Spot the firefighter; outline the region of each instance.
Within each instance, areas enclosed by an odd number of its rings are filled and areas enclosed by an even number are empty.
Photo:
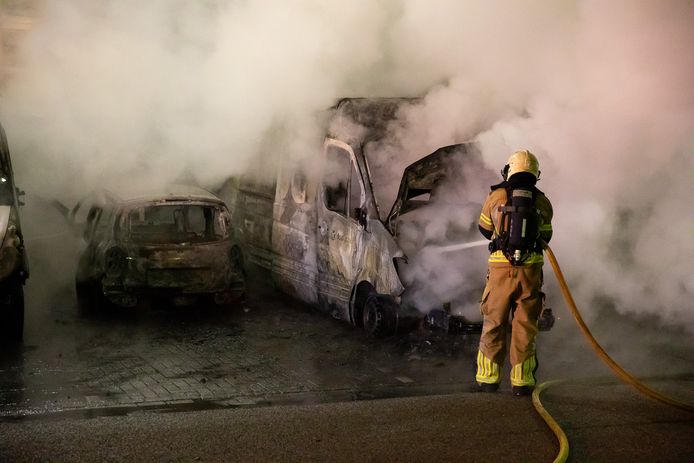
[[[540,176],[539,163],[535,155],[526,150],[512,153],[502,171],[503,182],[493,186],[482,208],[479,220],[479,230],[486,238],[491,240],[486,286],[482,295],[481,310],[483,317],[483,326],[477,358],[476,380],[478,391],[493,392],[497,390],[501,381],[500,371],[505,359],[508,321],[512,316],[509,355],[511,367],[510,379],[514,396],[523,396],[531,394],[535,384],[535,373],[538,366],[535,343],[543,296],[541,291],[543,259],[540,239],[548,243],[552,235],[551,221],[553,213],[550,201],[535,185]]]

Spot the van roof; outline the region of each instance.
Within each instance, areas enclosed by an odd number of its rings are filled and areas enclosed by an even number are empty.
[[[352,140],[358,143],[383,137],[389,124],[398,117],[398,111],[403,107],[416,105],[422,103],[422,98],[414,97],[382,97],[360,98],[344,98],[338,101],[331,109],[331,123],[328,129],[329,135],[344,139],[346,135],[343,131],[345,127],[355,123],[368,130],[359,133],[359,140]],[[351,132],[347,127],[348,135],[356,135]]]
[[[209,201],[219,203],[224,203],[221,199],[212,193],[202,188],[193,185],[175,184],[170,184],[163,187],[157,188],[141,188],[120,190],[116,193],[111,191],[105,192],[106,196],[113,201],[120,202],[159,201]]]

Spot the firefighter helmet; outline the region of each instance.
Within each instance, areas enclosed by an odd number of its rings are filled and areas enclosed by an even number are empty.
[[[539,163],[535,155],[527,150],[521,150],[513,153],[508,160],[502,171],[502,175],[506,180],[516,173],[525,172],[531,173],[538,180],[540,175]]]

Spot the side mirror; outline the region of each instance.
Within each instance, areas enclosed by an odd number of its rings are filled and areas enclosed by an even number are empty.
[[[19,206],[25,206],[26,204],[25,202],[21,200],[21,197],[26,195],[26,193],[25,191],[20,189],[17,187],[15,187],[15,190],[17,198],[17,202]]]

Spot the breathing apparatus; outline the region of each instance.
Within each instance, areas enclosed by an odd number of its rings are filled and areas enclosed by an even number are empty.
[[[501,251],[509,262],[515,266],[522,265],[533,252],[541,251],[537,242],[539,234],[539,214],[534,203],[538,192],[533,183],[538,180],[540,174],[539,163],[534,154],[527,150],[521,150],[513,153],[500,173],[506,182],[492,188],[504,186],[507,192],[507,204],[498,208],[501,215],[496,237],[490,243],[489,248],[490,252]],[[523,181],[519,186],[512,185],[508,180],[517,174],[527,174],[529,185],[525,185]]]

